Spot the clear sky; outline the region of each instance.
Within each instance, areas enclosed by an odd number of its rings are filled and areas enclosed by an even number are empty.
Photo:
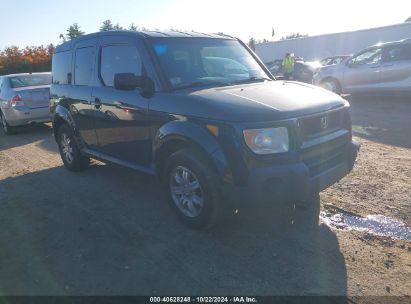
[[[70,24],[77,22],[86,33],[97,32],[103,20],[109,19],[126,27],[131,23],[151,29],[169,29],[192,30],[211,33],[222,32],[238,37],[246,41],[251,37],[259,39],[278,39],[293,32],[298,32],[311,35],[361,29],[400,23],[411,16],[411,0],[372,1],[352,0],[341,1],[323,0],[298,0],[290,1],[258,0],[247,1],[233,0],[209,0],[205,1],[189,0],[151,0],[146,1],[132,0],[56,0],[0,0],[0,49],[13,45],[23,47],[27,45],[38,45],[59,42],[59,33],[65,33]],[[275,30],[275,37],[271,37],[272,26]]]

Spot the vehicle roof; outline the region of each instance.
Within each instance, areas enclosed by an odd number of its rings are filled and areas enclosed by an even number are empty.
[[[396,45],[407,44],[411,44],[411,38],[406,38],[408,39],[404,39],[397,41],[386,42],[384,43],[379,43],[371,47],[385,46]]]
[[[47,74],[51,75],[51,72],[35,72],[33,73],[18,73],[14,74],[2,75],[0,77],[10,77],[23,76],[32,75]]]
[[[202,38],[225,39],[236,39],[233,37],[228,35],[222,34],[210,34],[197,32],[175,31],[135,31],[121,30],[119,31],[108,31],[100,32],[84,35],[63,43],[55,48],[55,52],[59,52],[66,51],[72,48],[73,44],[80,41],[99,37],[106,36],[115,36],[120,35],[125,36],[136,37],[144,39],[155,38],[190,38],[188,37],[197,38]]]
[[[332,58],[343,57],[349,57],[353,55],[349,54],[346,54],[344,55],[336,55],[325,57],[324,59]]]

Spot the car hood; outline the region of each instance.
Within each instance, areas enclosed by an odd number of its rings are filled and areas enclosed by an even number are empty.
[[[323,64],[322,66],[318,61],[314,61],[310,62],[306,62],[300,63],[305,66],[312,71],[315,71],[321,68],[323,68]]]
[[[181,102],[172,104],[177,107],[172,112],[180,114],[220,120],[233,121],[268,121],[293,118],[325,111],[339,107],[342,107],[348,103],[339,96],[331,92],[318,87],[298,82],[288,81],[266,81],[266,82],[191,91],[192,92],[182,91],[174,96]]]
[[[318,69],[319,72],[322,73],[326,73],[331,74],[337,71],[342,68],[342,63],[338,63],[340,64],[330,65],[324,66]]]

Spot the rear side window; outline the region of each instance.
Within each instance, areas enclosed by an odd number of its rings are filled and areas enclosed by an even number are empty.
[[[377,63],[381,60],[382,50],[381,48],[375,48],[377,49],[373,49],[365,51],[350,60],[350,64],[357,65],[369,64],[373,64]]]
[[[70,72],[71,74],[71,65],[72,55],[70,51],[65,52],[56,53],[53,55],[52,66],[52,80],[53,84],[68,84],[69,74]]]
[[[14,76],[9,78],[11,87],[14,88],[28,87],[33,86],[37,86],[50,85],[51,83],[51,75],[49,74],[29,74],[31,75]]]
[[[88,47],[84,48],[76,49],[75,58],[75,62],[74,81],[75,85],[89,85],[91,80],[93,68],[94,58],[94,47]]]
[[[141,75],[142,63],[138,51],[136,47],[131,45],[115,45],[111,46],[107,46],[103,47],[101,51],[100,72],[100,76],[106,86],[113,86],[114,80],[114,75],[118,73],[133,73],[138,76]]]
[[[7,82],[5,77],[0,77],[0,94],[2,89],[3,91],[6,87],[6,84]]]
[[[400,45],[389,47],[386,48],[384,57],[384,61],[394,61],[411,60],[411,44],[406,44],[404,45]]]

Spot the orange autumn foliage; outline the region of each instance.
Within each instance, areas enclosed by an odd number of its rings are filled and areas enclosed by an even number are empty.
[[[22,49],[14,46],[5,48],[4,50],[0,52],[0,75],[29,72],[51,71],[51,60],[55,47],[51,44],[47,46],[33,46]]]

